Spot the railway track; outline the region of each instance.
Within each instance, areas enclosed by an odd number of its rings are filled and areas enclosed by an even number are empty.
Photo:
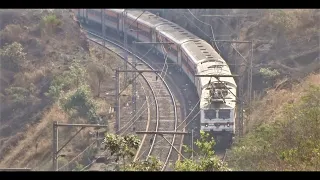
[[[181,114],[177,109],[178,104],[176,104],[175,99],[169,87],[164,79],[167,74],[168,66],[163,66],[161,74],[157,74],[148,72],[141,74],[143,81],[138,76],[137,80],[140,84],[140,90],[137,88],[142,95],[138,95],[142,98],[137,98],[137,115],[131,115],[128,110],[124,110],[122,115],[121,123],[124,126],[120,126],[120,134],[134,133],[134,131],[176,131]],[[163,141],[162,138],[157,135],[143,135],[139,137],[143,140],[142,141],[134,159],[134,160],[143,159],[147,159],[151,156],[159,157],[162,162],[164,162],[162,170],[167,170],[170,160],[174,161],[178,158],[177,153],[172,153],[174,148],[168,143]],[[114,52],[124,60],[125,49],[120,43],[113,39],[109,38],[105,40],[105,48],[106,48]],[[143,60],[143,55],[134,55],[128,47],[127,54],[128,52],[128,63],[132,68],[134,58],[141,62],[136,68],[137,70],[154,69],[153,67]],[[101,36],[95,32],[85,30],[87,31],[88,39],[98,44],[103,46],[103,40]],[[179,150],[182,142],[181,137],[177,139],[176,135],[162,135],[167,139]],[[149,91],[148,91],[143,87],[148,87]]]

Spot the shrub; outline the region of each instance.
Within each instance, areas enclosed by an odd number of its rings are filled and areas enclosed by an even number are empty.
[[[192,159],[185,159],[182,161],[177,161],[174,166],[175,170],[178,171],[226,171],[230,170],[215,154],[213,148],[216,143],[212,137],[208,142],[209,134],[204,132],[205,131],[200,131],[200,140],[195,141],[195,144],[198,148],[200,150],[194,160]],[[189,147],[184,146],[186,152],[191,152],[192,150],[193,149],[187,148]]]
[[[60,19],[59,20],[55,14],[51,14],[47,15],[43,17],[41,22],[40,23],[40,27],[41,27],[49,31],[49,33],[51,33],[58,27],[62,24],[62,21]]]
[[[261,68],[259,71],[262,76],[268,79],[274,78],[280,75],[280,74],[276,69],[272,70],[271,70],[268,68]]]
[[[20,25],[16,24],[10,24],[6,26],[0,33],[1,38],[3,41],[4,42],[9,42],[7,43],[12,42],[18,41],[20,40],[20,36],[23,31],[23,30]]]
[[[62,104],[63,108],[66,112],[70,112],[70,110],[76,110],[80,116],[88,118],[90,122],[95,123],[98,121],[98,117],[96,113],[96,110],[97,108],[93,100],[90,96],[90,90],[87,85],[83,85],[76,90],[76,92],[67,97]]]
[[[12,98],[14,103],[22,105],[26,105],[27,104],[29,99],[32,95],[34,92],[36,88],[34,84],[30,84],[29,88],[28,89],[21,87],[10,87],[6,89],[5,90],[6,94],[11,98]]]
[[[24,50],[22,45],[20,43],[16,42],[13,43],[8,45],[6,45],[0,50],[1,66],[3,68],[4,68],[15,71],[19,70],[24,63],[24,61],[26,57],[26,53],[22,51]]]
[[[86,73],[85,69],[80,66],[77,62],[73,62],[69,68],[69,70],[64,72],[60,75],[56,76],[52,82],[46,95],[50,97],[55,101],[59,100],[59,99],[64,92],[71,89],[74,86],[78,87],[82,85],[85,85],[85,79]]]
[[[119,136],[120,135],[111,134],[107,133],[106,135],[103,143],[105,144],[105,149],[107,149],[111,152],[111,156],[115,155],[114,156],[116,157],[116,163],[121,157],[123,161],[123,167],[125,170],[127,166],[125,164],[127,158],[131,159],[134,155],[140,144],[140,139],[133,135]]]

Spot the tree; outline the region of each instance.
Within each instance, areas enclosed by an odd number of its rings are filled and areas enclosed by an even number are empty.
[[[111,155],[116,157],[116,162],[118,162],[120,158],[122,158],[123,164],[123,169],[125,169],[126,165],[126,159],[131,159],[134,157],[135,153],[138,148],[140,144],[140,139],[133,135],[120,136],[118,135],[107,133],[103,142],[105,145],[105,149],[107,149],[110,151]]]
[[[182,161],[177,161],[174,166],[175,170],[180,171],[226,171],[230,170],[215,154],[213,148],[215,144],[215,142],[213,138],[211,138],[208,142],[207,140],[209,136],[209,134],[204,132],[205,131],[200,131],[200,136],[201,134],[200,140],[195,141],[195,145],[199,148],[199,152],[197,156],[196,155],[195,160],[193,160],[189,158],[185,159]],[[184,146],[186,152],[191,152],[192,150],[186,146]]]
[[[69,68],[70,70],[68,74],[66,75],[68,76],[74,81],[75,81],[76,86],[77,88],[81,85],[83,85],[85,81],[85,77],[87,73],[85,69],[81,67],[81,66],[78,61],[74,61]]]
[[[100,64],[93,64],[89,66],[89,72],[91,73],[97,78],[98,82],[98,91],[97,96],[100,97],[101,86],[103,81],[104,81],[108,74],[105,66]]]

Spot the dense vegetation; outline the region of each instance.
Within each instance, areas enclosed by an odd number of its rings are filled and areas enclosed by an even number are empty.
[[[301,99],[295,102],[288,103],[283,107],[281,115],[272,122],[266,122],[254,130],[250,132],[234,146],[231,152],[228,156],[228,161],[231,167],[238,170],[301,170],[306,171],[315,170],[319,170],[320,156],[320,143],[319,139],[320,135],[320,86],[318,84],[309,86]]]
[[[150,157],[146,160],[139,160],[132,163],[132,158],[133,158],[139,146],[140,142],[135,136],[129,135],[123,136],[123,137],[112,134],[107,134],[104,141],[106,150],[107,148],[110,152],[110,157],[115,156],[116,157],[115,161],[118,162],[119,159],[122,158],[122,167],[116,166],[115,170],[134,171],[160,171],[165,164],[155,157]],[[194,143],[199,150],[199,152],[194,152],[195,156],[192,158],[184,158],[174,164],[170,164],[174,170],[179,171],[226,171],[230,170],[214,153],[213,149],[215,142],[213,138],[209,140],[209,134],[201,131],[201,138]],[[193,151],[185,145],[185,151],[188,152]]]

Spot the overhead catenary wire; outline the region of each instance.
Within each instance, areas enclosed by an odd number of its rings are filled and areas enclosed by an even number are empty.
[[[139,115],[138,111],[139,113],[141,109],[145,106],[146,102],[146,100],[143,104],[132,117],[124,126],[117,131],[117,133],[123,130],[129,123],[133,121],[133,123],[128,127],[127,128],[124,132],[120,133],[122,134],[128,130],[134,123],[135,122],[139,119],[138,118],[135,120],[134,121],[135,117],[138,117],[143,114],[146,110],[145,108]],[[148,53],[146,53],[141,57],[143,58],[154,48],[152,47],[146,52]]]
[[[166,72],[167,72],[168,66],[167,66],[166,70],[165,69],[164,71],[167,60],[167,56],[168,58],[167,54],[163,55],[165,56],[165,63],[161,72],[162,77],[165,77],[166,76]],[[79,171],[82,171],[88,167],[92,164],[96,162],[97,159],[95,159],[95,160],[91,162],[91,163],[86,166],[81,170]],[[144,57],[151,51],[153,47],[152,47],[142,56]],[[126,132],[133,124],[134,122],[138,120],[137,118],[132,124],[132,125],[131,125],[123,132],[120,134],[124,134],[124,132]],[[138,114],[136,113],[133,117],[129,122],[133,120],[134,118],[135,117],[140,117],[136,115]],[[164,47],[162,47],[162,51],[165,51]],[[142,105],[141,107],[137,112],[138,112],[142,109]],[[120,131],[124,128],[122,128],[118,131]],[[159,95],[160,91],[160,89],[158,92]],[[140,114],[141,115],[146,109]],[[127,122],[124,127],[128,124]],[[103,152],[103,153],[107,151],[106,150],[104,151]],[[144,105],[146,102],[145,100]],[[73,161],[75,159],[74,157]],[[99,158],[102,156],[98,157]],[[154,138],[155,140],[155,137]]]
[[[218,51],[221,52],[218,47],[215,41],[215,37],[213,31],[213,29],[211,25],[202,21],[195,16],[190,10],[191,9],[188,9],[189,13],[197,20],[202,23],[207,25],[210,26],[211,31],[212,35],[212,39],[214,40],[214,43]]]
[[[89,149],[87,148],[89,148],[95,144],[97,142],[95,141],[89,145],[81,152],[75,157],[66,164],[58,169],[58,171],[63,168],[69,165],[70,164],[81,155],[86,151]]]

